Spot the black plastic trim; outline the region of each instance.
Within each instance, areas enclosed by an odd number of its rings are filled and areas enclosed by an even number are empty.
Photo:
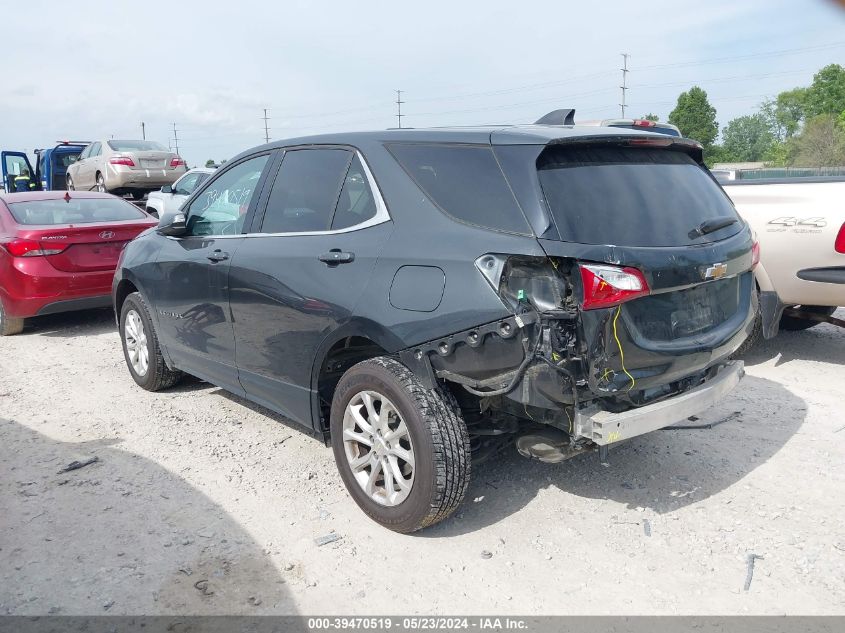
[[[806,269],[798,271],[797,277],[803,280],[817,282],[837,284],[845,284],[845,267],[829,267],[825,268],[818,268]]]
[[[36,316],[40,316],[65,312],[75,311],[99,308],[111,307],[112,303],[110,294],[100,296],[88,297],[80,299],[64,300],[51,303],[43,307],[37,312]]]

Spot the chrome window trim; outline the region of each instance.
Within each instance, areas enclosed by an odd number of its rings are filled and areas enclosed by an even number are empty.
[[[370,168],[363,155],[355,148],[349,148],[359,159],[363,167],[367,181],[373,193],[376,206],[376,214],[371,218],[358,224],[341,229],[320,231],[272,233],[253,232],[249,233],[240,233],[232,235],[215,235],[185,236],[189,238],[216,239],[252,238],[271,237],[314,236],[339,235],[367,228],[385,223],[392,220],[383,197]],[[301,149],[321,149],[319,145]],[[296,149],[281,149],[286,153]]]

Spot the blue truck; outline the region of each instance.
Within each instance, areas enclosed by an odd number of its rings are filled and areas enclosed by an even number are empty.
[[[55,147],[35,150],[36,160],[36,169],[32,168],[29,158],[25,152],[3,151],[0,155],[0,169],[2,173],[3,191],[8,192],[39,190],[66,190],[66,175],[68,166],[77,160],[84,148],[91,143],[84,141],[59,141]]]

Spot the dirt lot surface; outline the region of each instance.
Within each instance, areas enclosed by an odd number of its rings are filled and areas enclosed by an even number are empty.
[[[589,454],[555,466],[528,461],[512,451],[476,470],[463,510],[448,522],[411,537],[390,533],[368,520],[345,493],[329,449],[276,416],[195,379],[163,393],[151,394],[136,388],[125,367],[110,312],[99,311],[35,319],[22,335],[0,340],[0,614],[425,613],[611,614],[724,613],[845,614],[845,331],[825,325],[763,343],[747,358],[748,375],[733,394],[695,424],[726,421],[710,429],[657,431],[612,449],[608,467]],[[61,474],[66,465],[93,457],[99,461]],[[749,556],[757,555],[749,590],[745,591]],[[342,538],[319,547],[314,540],[333,532]]]

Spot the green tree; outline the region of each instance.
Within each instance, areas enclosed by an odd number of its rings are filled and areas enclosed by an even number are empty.
[[[659,121],[659,116],[655,114],[651,113],[649,113],[640,118],[650,121],[655,122]]]
[[[807,94],[807,88],[796,88],[779,93],[775,100],[764,103],[763,110],[769,119],[773,132],[780,141],[790,138],[798,132],[802,121],[805,117],[805,105]]]
[[[768,121],[763,114],[758,114],[742,116],[732,120],[722,131],[722,147],[728,162],[738,162],[761,161],[775,140]]]
[[[699,141],[704,147],[706,155],[715,141],[718,134],[718,124],[716,120],[716,109],[709,103],[706,91],[695,85],[690,90],[679,95],[676,106],[669,115],[668,122],[677,126],[684,136]]]
[[[806,89],[804,104],[804,114],[807,119],[821,115],[830,114],[837,116],[845,110],[845,68],[837,64],[830,64],[815,74],[812,85]]]
[[[208,159],[205,164],[205,167],[208,168],[215,166],[216,162],[212,159]]]
[[[845,165],[845,131],[838,123],[837,117],[831,114],[823,114],[808,120],[801,133],[791,141],[795,158],[793,164],[799,167],[817,167],[840,166]]]

